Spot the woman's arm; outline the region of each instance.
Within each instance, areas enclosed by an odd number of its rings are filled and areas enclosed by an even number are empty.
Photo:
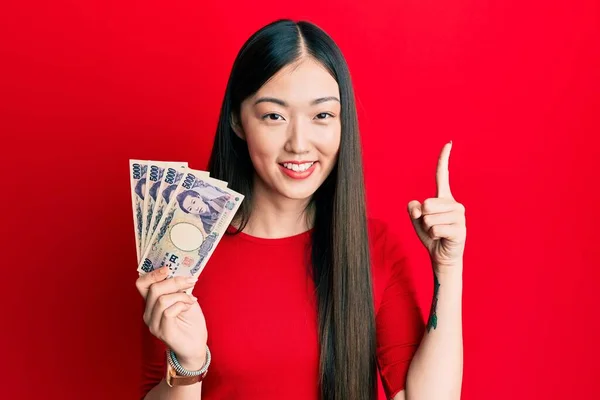
[[[466,239],[466,226],[465,207],[454,199],[450,187],[448,165],[452,142],[448,142],[443,148],[439,158],[436,176],[437,197],[426,199],[421,205],[419,201],[410,201],[408,210],[417,234],[429,253],[434,273],[434,293],[427,330],[408,369],[406,384],[406,400],[459,400],[461,392],[463,367],[462,320],[462,282],[463,258]]]
[[[169,271],[167,267],[163,267],[141,276],[136,281],[136,286],[145,301],[144,320],[145,327],[142,332],[143,361],[142,366],[142,384],[139,398],[150,400],[199,400],[201,395],[201,383],[171,387],[164,381],[166,362],[166,351],[168,347],[176,354],[181,367],[189,371],[196,371],[202,369],[205,364],[208,352],[206,345],[207,337],[206,325],[202,311],[195,297],[184,294],[185,289],[192,289],[195,283],[193,279],[182,277],[167,279]]]
[[[191,385],[183,386],[169,387],[164,379],[146,395],[145,400],[197,400],[201,399],[201,392],[202,382]]]
[[[399,392],[393,400],[460,400],[463,369],[462,312],[462,265],[455,268],[448,268],[447,272],[439,273],[435,282],[434,293],[427,330],[419,347],[410,365],[407,377],[406,393]]]
[[[145,397],[144,400],[197,400],[201,399],[201,394],[202,382],[199,382],[192,385],[176,386],[170,387],[167,383],[165,379],[162,379],[159,384],[154,387]],[[182,367],[188,370],[200,370],[205,363],[205,357],[203,360],[191,361],[187,363],[182,362]]]

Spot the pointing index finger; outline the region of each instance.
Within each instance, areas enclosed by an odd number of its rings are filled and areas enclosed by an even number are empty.
[[[441,152],[438,162],[436,177],[437,191],[437,198],[452,198],[452,194],[450,189],[449,176],[449,159],[452,146],[452,141],[448,142],[450,143],[446,143]]]

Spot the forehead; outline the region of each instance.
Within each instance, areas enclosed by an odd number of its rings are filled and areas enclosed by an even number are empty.
[[[309,57],[284,67],[260,88],[254,97],[270,96],[279,98],[292,104],[297,103],[301,104],[310,102],[318,98],[330,96],[334,96],[339,97],[339,87],[336,81],[322,64]]]

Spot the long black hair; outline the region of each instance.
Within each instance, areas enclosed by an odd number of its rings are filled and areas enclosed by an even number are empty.
[[[315,209],[311,248],[312,274],[315,283],[318,308],[320,351],[320,391],[322,400],[371,400],[376,398],[375,322],[366,219],[363,170],[357,117],[353,88],[347,64],[338,46],[323,30],[311,23],[279,20],[264,27],[251,36],[241,49],[235,60],[226,89],[209,166],[211,176],[229,182],[230,187],[246,196],[236,216],[242,230],[248,221],[252,208],[252,190],[255,171],[251,161],[246,143],[235,134],[232,125],[234,120],[240,120],[241,103],[256,92],[278,71],[304,57],[311,57],[325,67],[339,85],[341,106],[341,142],[337,162],[331,173],[311,198],[310,205]]]

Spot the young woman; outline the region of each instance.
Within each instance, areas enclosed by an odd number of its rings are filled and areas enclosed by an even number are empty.
[[[420,318],[401,241],[389,232],[383,223],[366,218],[361,153],[353,90],[348,69],[340,50],[328,35],[311,23],[281,20],[264,27],[247,41],[236,58],[226,90],[209,168],[212,177],[229,182],[230,187],[246,196],[229,233],[221,241],[198,280],[165,279],[166,273],[160,269],[139,278],[136,284],[145,301],[144,321],[150,327],[144,341],[144,398],[180,400],[245,399],[359,400],[390,399],[459,399],[462,373],[462,335],[461,320],[462,264],[466,232],[464,207],[453,199],[449,188],[448,161],[451,143],[443,147],[437,171],[438,197],[409,203],[408,210],[417,234],[430,253],[435,279],[435,294],[427,328]],[[192,297],[182,292],[194,286]]]

